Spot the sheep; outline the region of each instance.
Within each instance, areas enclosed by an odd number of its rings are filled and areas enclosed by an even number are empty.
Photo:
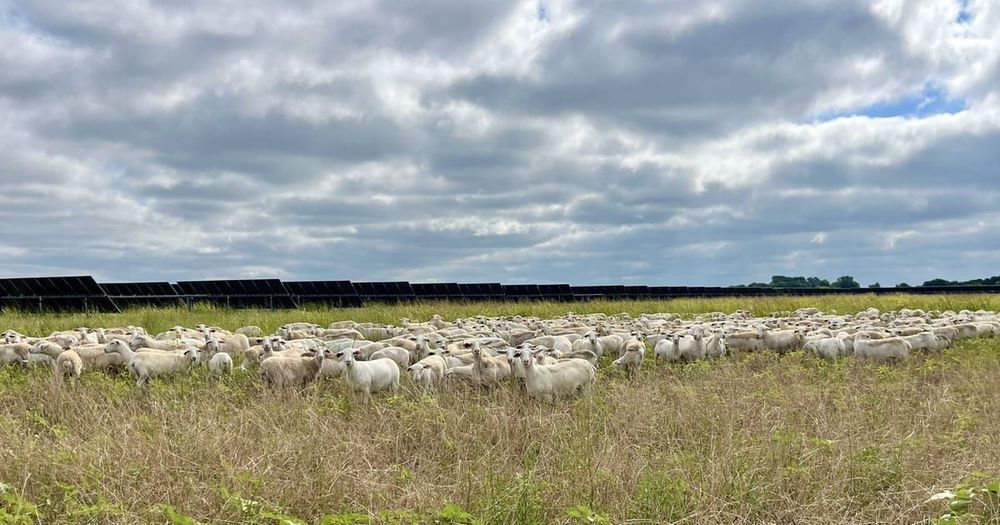
[[[370,355],[369,360],[374,360],[386,358],[391,360],[394,362],[403,370],[407,369],[410,363],[410,352],[404,348],[398,347],[387,347],[375,351]]]
[[[768,348],[782,354],[789,350],[801,348],[804,343],[804,334],[800,329],[790,330],[770,330],[766,326],[762,325],[758,327],[758,333],[763,341],[764,345]]]
[[[835,362],[839,356],[846,354],[846,347],[843,339],[836,337],[829,337],[811,340],[805,343],[804,348],[807,352],[811,352],[818,357]]]
[[[216,341],[220,347],[219,351],[223,351],[233,356],[241,355],[248,350],[250,346],[248,336],[241,334],[231,334],[220,332],[215,329],[206,331],[205,344],[211,341]]]
[[[447,364],[444,358],[439,355],[429,355],[408,368],[407,370],[411,377],[417,385],[421,386],[425,391],[433,389],[444,377],[447,371]]]
[[[873,359],[879,361],[893,359],[901,359],[907,357],[912,346],[904,339],[892,337],[880,339],[874,339],[868,334],[863,332],[856,335],[854,343],[855,354],[859,362],[868,359]]]
[[[567,354],[562,354],[559,359],[570,359],[574,358],[583,359],[589,362],[594,366],[597,367],[600,359],[598,355],[593,352],[589,350],[581,350],[579,351],[574,351]]]
[[[603,355],[604,350],[596,332],[592,331],[588,331],[583,337],[572,342],[571,348],[572,352],[577,352],[588,351],[592,352],[599,357]]]
[[[212,356],[208,363],[209,370],[212,377],[218,377],[232,373],[233,365],[232,357],[228,354],[223,352],[219,352]]]
[[[708,357],[723,357],[726,353],[726,336],[722,333],[713,333],[705,342],[705,352]]]
[[[50,368],[54,368],[55,364],[54,359],[44,354],[35,354],[29,353],[26,360],[22,362],[29,368],[40,366],[44,366]]]
[[[666,338],[663,338],[656,342],[654,349],[654,360],[658,360],[662,359],[668,362],[675,362],[681,360],[680,348],[679,344],[681,336],[675,333]]]
[[[557,398],[573,396],[587,388],[593,383],[596,373],[595,367],[585,360],[579,359],[571,359],[552,365],[537,365],[531,351],[521,350],[517,353],[524,368],[526,393],[529,397],[543,400],[547,402],[552,402]]]
[[[693,361],[703,359],[706,354],[705,342],[703,336],[699,331],[695,333],[681,338],[678,345],[681,360],[686,361]]]
[[[14,343],[10,344],[0,345],[0,366],[11,364],[26,364],[27,357],[31,349],[31,346],[25,343]]]
[[[727,348],[731,350],[738,350],[750,352],[762,351],[766,349],[762,338],[757,331],[749,332],[731,332],[726,335],[726,340]]]
[[[503,380],[509,378],[511,374],[510,366],[506,359],[502,357],[496,357],[484,355],[479,340],[471,341],[471,352],[473,356],[473,370],[476,380],[481,384],[485,386],[494,386],[498,384]]]
[[[80,356],[73,350],[66,350],[57,356],[55,363],[55,369],[58,375],[63,378],[68,377],[71,379],[79,378],[83,369],[83,362]]]
[[[120,345],[129,348],[125,342],[118,340],[112,340],[106,345],[94,345],[77,347],[72,349],[78,354],[82,360],[85,370],[92,369],[101,369],[105,370],[118,369],[123,367],[127,364],[122,356],[114,353],[110,353],[104,352],[109,345]],[[55,350],[50,346],[44,346],[47,350],[39,352],[52,356],[51,350]]]
[[[54,360],[57,356],[66,350],[59,345],[49,341],[42,340],[32,345],[29,351],[30,354],[41,355],[45,355]]]
[[[534,345],[538,345],[568,353],[572,351],[572,343],[566,336],[558,335],[547,335],[530,339],[526,342]]]
[[[912,351],[923,350],[937,350],[946,348],[951,345],[945,337],[936,335],[932,332],[927,331],[914,334],[907,334],[905,335],[898,331],[894,331],[894,336],[907,341],[910,345]]]
[[[323,349],[298,356],[273,356],[261,361],[258,373],[266,388],[274,390],[292,387],[296,387],[303,390],[318,377],[325,358],[331,354],[329,350]]]
[[[140,387],[146,386],[151,378],[171,375],[188,372],[198,359],[198,351],[192,348],[185,350],[181,353],[176,354],[156,352],[133,352],[128,345],[118,341],[112,341],[105,347],[104,352],[108,354],[118,355],[126,363],[126,367],[137,380],[136,385]]]
[[[158,340],[142,334],[136,334],[128,342],[130,347],[134,350],[141,348],[149,348],[159,350],[175,350],[184,347],[188,347],[192,346],[200,348],[204,346],[204,341],[190,338],[178,338],[162,340]]]
[[[638,375],[646,349],[645,344],[637,339],[630,339],[623,347],[622,355],[617,359],[612,362],[612,365],[626,369],[630,378],[633,379]]]
[[[234,334],[240,334],[246,336],[247,338],[258,337],[263,336],[263,330],[257,326],[251,325],[238,328],[234,331]]]
[[[345,349],[336,353],[336,358],[344,363],[346,367],[344,374],[353,393],[360,394],[366,402],[370,400],[371,394],[386,391],[395,394],[399,389],[400,371],[396,363],[389,359],[378,359],[370,361],[355,361],[355,350]]]

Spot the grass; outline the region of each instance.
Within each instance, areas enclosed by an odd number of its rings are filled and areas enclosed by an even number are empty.
[[[972,340],[934,356],[915,356],[895,367],[820,362],[803,355],[742,355],[709,362],[657,367],[648,361],[635,382],[605,367],[591,396],[552,405],[528,403],[514,390],[483,391],[458,387],[428,397],[409,393],[377,398],[370,406],[354,405],[339,382],[322,383],[303,396],[265,394],[255,377],[237,375],[216,383],[201,372],[138,391],[127,379],[87,373],[77,385],[59,385],[44,371],[0,370],[0,523],[149,523],[531,523],[895,523],[925,522],[946,512],[947,503],[926,501],[931,494],[963,484],[984,484],[1000,478],[1000,340]],[[204,322],[230,328],[254,323],[269,331],[292,319],[326,323],[341,319],[395,322],[401,317],[528,314],[549,317],[565,313],[670,311],[687,314],[745,308],[759,315],[811,305],[851,313],[865,308],[1000,309],[1000,297],[974,296],[849,296],[632,302],[405,305],[349,310],[306,309],[302,311],[136,310],[114,315],[0,314],[0,326],[34,334],[78,326],[141,324],[152,330]],[[983,512],[971,522],[1000,519]]]

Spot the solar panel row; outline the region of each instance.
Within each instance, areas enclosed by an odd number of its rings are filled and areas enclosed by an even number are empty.
[[[831,289],[787,288],[647,286],[637,285],[573,286],[566,284],[436,283],[323,281],[299,281],[283,282],[277,279],[186,281],[176,282],[128,282],[99,284],[90,276],[0,279],[0,307],[32,310],[77,311],[84,310],[119,311],[119,306],[164,306],[204,302],[225,307],[294,308],[304,304],[319,303],[343,307],[363,305],[367,302],[396,303],[417,300],[550,300],[561,301],[607,299],[658,299],[692,297],[753,296],[888,293],[900,292],[895,288]],[[967,286],[963,287],[917,287],[905,290],[912,293],[1000,293],[1000,286]]]

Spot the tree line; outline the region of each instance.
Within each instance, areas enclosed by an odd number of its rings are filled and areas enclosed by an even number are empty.
[[[826,288],[849,289],[861,288],[860,284],[853,276],[847,275],[841,276],[832,281],[816,277],[792,276],[774,275],[769,283],[755,282],[748,284],[734,285],[735,288],[751,287],[758,288]],[[1000,285],[1000,275],[986,278],[963,281],[955,281],[937,278],[923,282],[920,286],[960,286],[983,285]],[[913,286],[905,282],[897,283],[896,288],[908,288]],[[880,288],[883,286],[878,282],[868,285],[868,288]]]

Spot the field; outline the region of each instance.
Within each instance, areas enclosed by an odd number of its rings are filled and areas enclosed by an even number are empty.
[[[592,393],[576,400],[548,405],[525,401],[514,389],[489,392],[460,387],[425,397],[410,392],[376,398],[369,406],[352,403],[340,381],[322,383],[302,396],[265,394],[256,377],[238,374],[215,383],[202,372],[140,390],[128,378],[86,373],[76,386],[57,384],[45,370],[0,369],[0,523],[550,523],[925,523],[947,512],[947,501],[927,501],[933,494],[960,486],[992,488],[1000,477],[1000,339],[969,340],[936,355],[918,355],[897,366],[859,365],[848,359],[832,365],[797,352],[789,355],[749,354],[685,365],[657,366],[648,359],[637,381],[603,365]],[[291,311],[192,309],[137,309],[118,314],[0,314],[0,327],[34,335],[81,326],[142,325],[152,332],[178,325],[260,326],[268,332],[288,321],[329,322],[346,319],[397,324],[402,317],[420,321],[437,312],[445,317],[518,314],[551,317],[566,313],[673,312],[685,314],[746,309],[759,316],[810,305],[849,314],[871,306],[886,310],[899,308],[1000,310],[1000,297],[987,295],[925,296],[892,295],[690,300],[651,302],[425,304],[338,310],[320,308]],[[974,496],[962,524],[1000,521],[996,495],[987,490]]]

